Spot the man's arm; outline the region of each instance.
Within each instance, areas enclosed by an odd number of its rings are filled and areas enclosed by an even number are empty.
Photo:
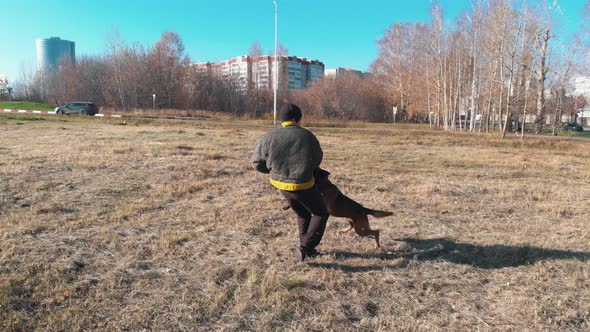
[[[271,171],[267,168],[266,162],[268,155],[268,147],[267,136],[262,136],[264,137],[260,138],[256,144],[252,158],[252,163],[254,168],[259,172],[267,174]]]
[[[312,157],[315,164],[315,167],[319,167],[323,159],[323,152],[321,148],[320,144],[317,138],[312,133],[311,138],[312,136],[312,142],[313,146],[312,151],[313,155]]]

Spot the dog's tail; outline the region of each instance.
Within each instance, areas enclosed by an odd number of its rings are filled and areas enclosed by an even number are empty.
[[[389,216],[393,214],[393,212],[388,211],[384,211],[376,210],[365,208],[365,213],[368,213],[366,214],[371,215],[376,218],[380,218]]]

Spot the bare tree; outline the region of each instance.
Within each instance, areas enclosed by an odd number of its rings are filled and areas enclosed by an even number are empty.
[[[280,42],[278,42],[277,49],[277,55],[280,56],[287,56],[289,55],[289,51],[287,47],[286,47]],[[270,54],[274,54],[274,49],[272,53],[271,51]]]
[[[179,35],[175,32],[168,31],[163,33],[161,37],[148,53],[148,61],[152,76],[151,82],[154,89],[162,96],[161,99],[167,102],[164,104],[169,108],[173,108],[173,101],[177,95],[181,88],[184,57],[184,45]]]
[[[262,54],[262,49],[259,41],[257,40],[253,42],[248,52],[248,56],[252,58],[257,58],[261,56]]]
[[[385,117],[384,100],[383,101],[380,85],[377,81],[371,78],[364,78],[354,74],[350,73],[332,77],[325,77],[312,83],[308,89],[293,93],[292,98],[296,103],[300,104],[315,117],[332,118],[343,120],[383,121]]]
[[[537,89],[536,110],[535,131],[537,134],[541,132],[543,128],[543,124],[545,119],[545,84],[548,67],[546,66],[547,56],[547,50],[549,41],[551,38],[550,31],[549,27],[541,31],[539,37],[540,56],[539,65],[539,71]]]
[[[252,59],[252,67],[250,68],[252,80],[250,81],[248,89],[251,93],[253,98],[249,98],[250,105],[249,105],[252,110],[252,114],[254,118],[258,117],[259,112],[263,111],[262,107],[264,103],[262,101],[261,94],[265,93],[260,89],[260,84],[262,73],[260,68],[258,58],[262,57],[262,49],[259,41],[257,40],[252,43],[247,55]]]
[[[120,35],[117,31],[113,31],[109,37],[107,42],[109,51],[109,63],[112,75],[111,74],[112,78],[111,82],[113,82],[120,104],[124,112],[127,108],[126,98],[124,92],[123,80],[124,63],[122,57],[123,47],[123,43]],[[109,101],[114,102],[114,99]]]

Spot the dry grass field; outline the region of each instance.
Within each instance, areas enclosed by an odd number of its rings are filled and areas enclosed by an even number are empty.
[[[114,121],[94,119],[0,116],[0,331],[32,331],[193,331],[197,330],[258,331],[585,331],[590,330],[590,143],[565,141],[500,139],[408,130],[313,128],[325,151],[324,167],[344,193],[369,207],[395,211],[393,216],[372,221],[372,226],[381,230],[382,251],[373,251],[373,240],[339,232],[348,225],[343,219],[331,218],[320,248],[327,255],[304,263],[296,262],[297,234],[293,212],[281,210],[281,195],[269,185],[267,176],[255,172],[249,163],[254,143],[268,128],[210,121],[191,123]]]

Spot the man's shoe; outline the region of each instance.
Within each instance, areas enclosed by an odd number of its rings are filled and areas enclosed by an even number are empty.
[[[306,256],[311,258],[315,258],[318,257],[322,255],[321,253],[314,249],[310,249],[306,251]]]
[[[301,262],[303,262],[307,257],[311,258],[315,258],[318,257],[322,255],[321,253],[314,249],[309,249],[303,246],[302,245],[299,249],[299,257]]]
[[[300,247],[299,250],[299,258],[301,262],[303,262],[307,256],[307,252],[305,248],[304,247]]]

